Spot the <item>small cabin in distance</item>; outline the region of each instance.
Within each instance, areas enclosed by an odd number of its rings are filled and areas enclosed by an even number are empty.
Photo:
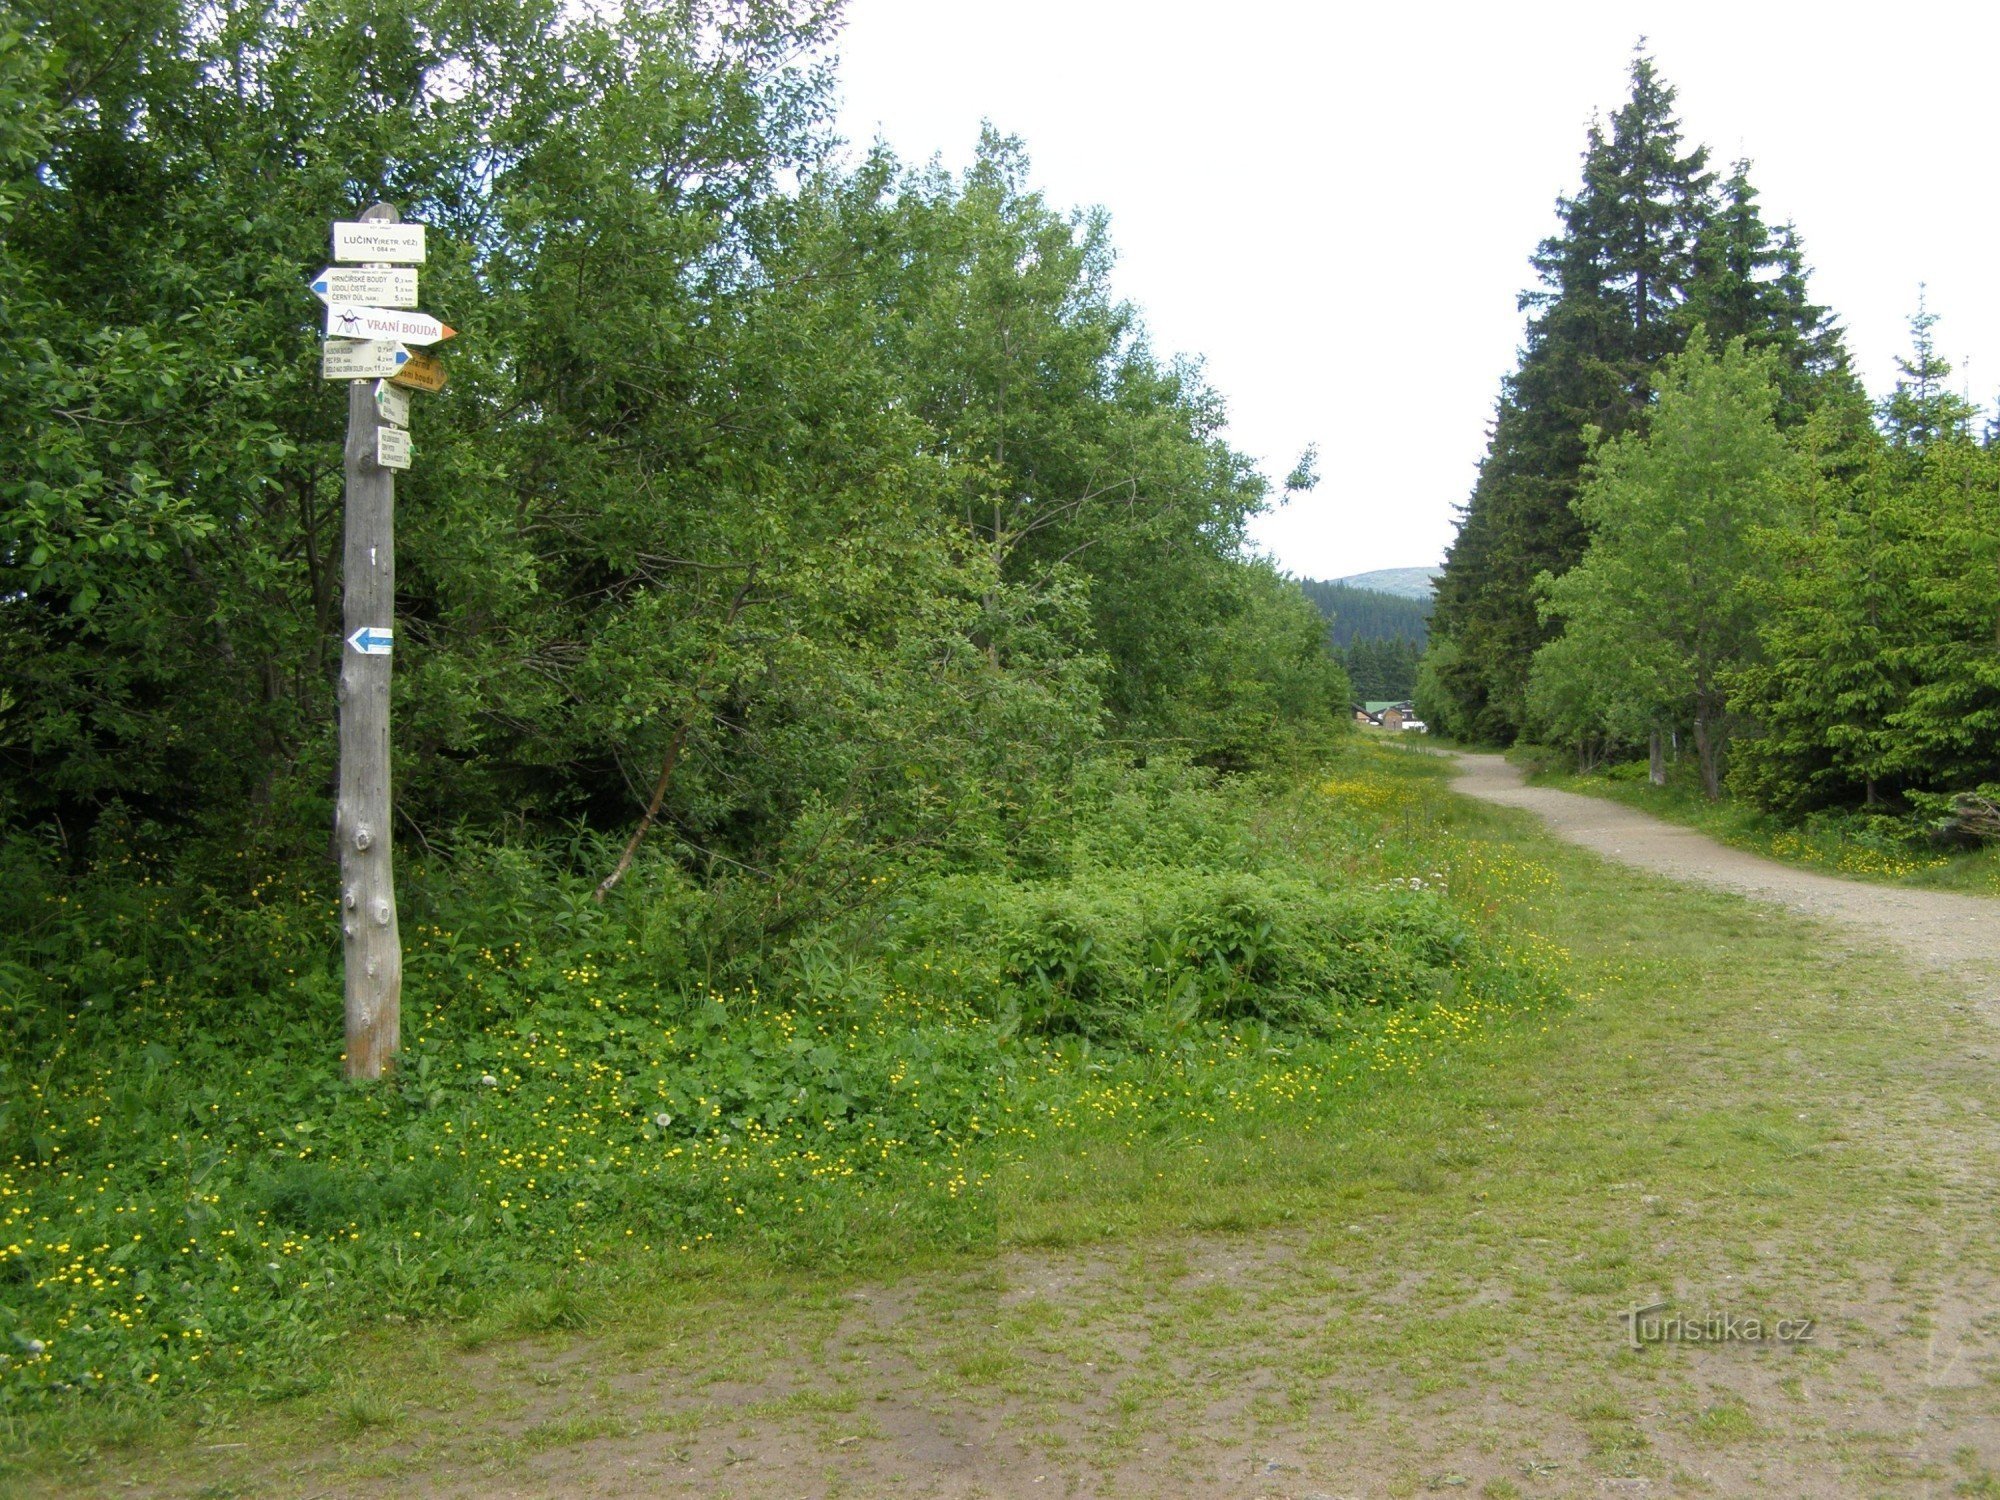
[[[1372,700],[1352,705],[1355,722],[1392,730],[1401,730],[1405,728],[1423,729],[1422,721],[1417,718],[1414,703],[1409,700]]]

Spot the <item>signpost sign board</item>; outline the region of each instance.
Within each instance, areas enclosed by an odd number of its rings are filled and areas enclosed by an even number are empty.
[[[383,262],[397,264],[423,264],[426,258],[424,225],[383,222],[335,222],[332,226],[332,259],[343,262]]]
[[[333,303],[327,307],[326,332],[329,337],[360,339],[396,340],[413,345],[429,345],[453,337],[455,330],[422,312]]]
[[[442,391],[447,384],[447,370],[443,361],[434,355],[420,351],[411,351],[408,360],[396,371],[388,377],[396,385],[434,393]]]
[[[386,469],[407,470],[411,464],[412,449],[410,434],[405,430],[384,426],[377,429],[376,460],[379,466]]]
[[[322,379],[334,380],[382,379],[395,375],[412,357],[410,351],[394,341],[355,340],[334,337],[322,345]]]
[[[410,398],[407,393],[384,380],[377,380],[373,393],[378,414],[382,421],[398,428],[409,428]]]
[[[310,288],[323,303],[359,304],[395,308],[415,307],[418,299],[418,271],[405,267],[327,267],[310,282]]]

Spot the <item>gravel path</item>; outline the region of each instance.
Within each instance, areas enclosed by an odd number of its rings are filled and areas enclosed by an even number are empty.
[[[1611,859],[1681,881],[1727,889],[1807,915],[1897,949],[1925,967],[2000,979],[2000,902],[1988,897],[1863,883],[1805,870],[1729,847],[1697,831],[1671,824],[1613,801],[1524,784],[1523,772],[1498,755],[1461,753],[1456,790],[1489,802],[1526,809],[1540,816],[1554,834]],[[2000,990],[1991,983],[1980,986],[1987,1015],[2000,1020]]]

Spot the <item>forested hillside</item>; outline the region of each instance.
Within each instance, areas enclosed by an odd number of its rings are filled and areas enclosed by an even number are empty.
[[[1299,586],[1327,620],[1327,636],[1344,667],[1357,700],[1403,699],[1412,696],[1426,634],[1430,605],[1428,599],[1416,599],[1336,582],[1302,579]]]
[[[1340,648],[1362,639],[1406,641],[1421,644],[1426,638],[1429,609],[1428,602],[1337,583],[1305,579],[1299,585],[1328,622],[1329,639]]]
[[[1428,602],[1434,595],[1435,580],[1440,570],[1435,567],[1381,569],[1331,580],[1334,584]]]
[[[1564,228],[1539,248],[1522,364],[1503,388],[1487,454],[1443,576],[1420,691],[1422,711],[1454,734],[1492,742],[1528,736],[1564,745],[1584,769],[1643,752],[1657,781],[1679,745],[1709,800],[1731,790],[1782,818],[1841,811],[1905,816],[1904,835],[2000,833],[2000,445],[1952,385],[1929,311],[1919,304],[1894,390],[1872,403],[1846,364],[1836,323],[1809,296],[1798,234],[1765,224],[1744,162],[1718,182],[1703,148],[1682,144],[1669,89],[1640,56],[1628,104],[1588,139],[1581,190],[1559,204]]]

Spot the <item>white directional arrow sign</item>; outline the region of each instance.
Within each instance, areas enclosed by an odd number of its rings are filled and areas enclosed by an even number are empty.
[[[361,655],[391,655],[393,647],[393,630],[389,627],[363,626],[348,637],[347,644]]]
[[[413,345],[430,345],[453,337],[456,331],[435,318],[421,312],[335,303],[327,308],[326,331],[329,337],[361,339],[394,340]]]
[[[322,378],[329,380],[381,379],[395,375],[412,358],[409,350],[392,341],[360,341],[336,338],[322,344]]]
[[[418,271],[407,267],[327,267],[310,282],[310,289],[327,305],[338,303],[398,308],[414,308],[418,299]]]
[[[332,226],[332,255],[337,262],[384,262],[398,264],[422,264],[425,260],[425,226],[418,224],[375,222],[335,222]]]
[[[378,413],[382,421],[396,427],[405,428],[409,426],[411,400],[407,392],[383,380],[377,380],[373,394]]]

